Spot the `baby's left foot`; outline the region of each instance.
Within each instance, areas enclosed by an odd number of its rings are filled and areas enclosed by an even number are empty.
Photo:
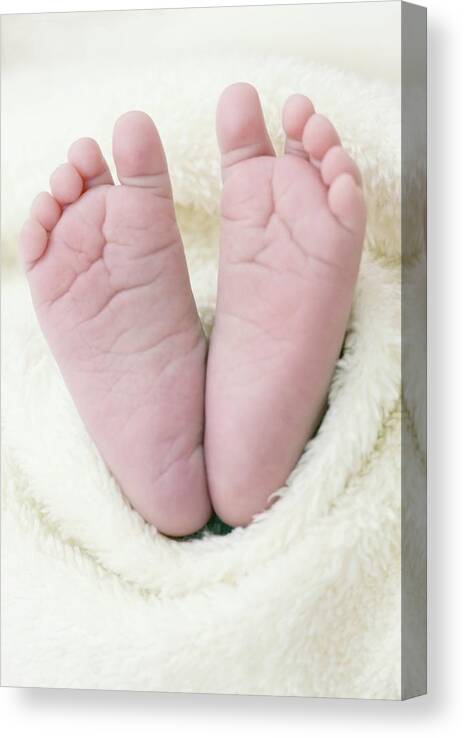
[[[266,509],[269,495],[283,485],[319,421],[346,328],[360,261],[366,217],[359,170],[340,144],[340,140],[330,121],[315,113],[310,100],[298,94],[288,100],[282,118],[287,138],[285,156],[276,157],[267,133],[257,93],[250,85],[240,84],[229,87],[220,100],[217,119],[218,138],[222,154],[223,178],[221,241],[217,311],[209,354],[207,376],[205,449],[210,496],[217,514],[231,525],[246,525],[255,514]]]

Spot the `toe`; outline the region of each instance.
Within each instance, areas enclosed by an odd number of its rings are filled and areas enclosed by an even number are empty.
[[[363,185],[360,171],[356,164],[342,146],[337,145],[330,148],[324,157],[321,163],[321,175],[324,182],[329,187],[335,179],[342,174],[350,174],[359,186]]]
[[[57,168],[51,176],[50,181],[51,190],[53,195],[58,202],[63,205],[69,204],[78,199],[83,189],[83,181],[80,175],[73,165],[66,163]]]
[[[365,228],[366,216],[366,208],[364,198],[360,188],[351,174],[343,173],[336,178],[330,186],[328,193],[328,202],[331,211],[344,228],[357,235],[361,236]]]
[[[31,218],[37,221],[49,232],[55,227],[61,215],[61,208],[56,199],[47,192],[41,192],[34,200],[31,206],[30,212]]]
[[[262,110],[258,94],[254,87],[246,83],[236,83],[226,88],[219,99],[216,121],[217,136],[222,158],[222,164],[223,178],[227,177],[234,165],[243,160],[259,156],[273,156],[274,152],[265,124]]]
[[[124,185],[154,188],[160,197],[171,197],[171,188],[165,155],[159,134],[151,118],[145,113],[138,111],[133,111],[125,114],[119,118],[115,125],[113,135],[113,154],[119,179]]]
[[[34,217],[25,222],[21,231],[19,242],[20,246],[20,252],[23,264],[26,271],[30,269],[33,265],[42,255],[45,251],[48,241],[48,231]]]
[[[340,144],[340,139],[334,127],[326,117],[316,113],[309,118],[303,133],[303,145],[311,160],[317,162],[321,162],[328,150],[332,147]]]
[[[314,107],[312,103],[306,96],[299,94],[294,94],[286,102],[283,109],[282,121],[284,130],[286,135],[285,148],[285,153],[308,159],[308,155],[302,143],[303,132],[307,122],[314,113]]]
[[[96,141],[90,138],[81,138],[74,142],[71,146],[68,152],[68,160],[74,167],[83,179],[85,191],[95,186],[106,184],[113,184],[113,179],[108,166]]]

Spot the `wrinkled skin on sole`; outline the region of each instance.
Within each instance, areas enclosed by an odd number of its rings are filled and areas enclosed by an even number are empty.
[[[207,492],[202,443],[206,344],[190,288],[185,258],[169,190],[163,191],[150,179],[147,186],[94,184],[63,208],[38,255],[34,222],[27,224],[21,241],[29,283],[38,319],[77,407],[91,435],[129,500],[145,519],[170,536],[192,534],[206,523],[212,511]],[[148,137],[147,146],[158,144],[152,130],[144,131],[142,114],[129,114],[129,134]]]
[[[231,525],[244,525],[267,507],[269,495],[283,485],[320,420],[333,371],[340,352],[352,302],[364,235],[365,213],[358,169],[339,144],[338,136],[327,120],[315,115],[311,103],[300,95],[290,99],[284,112],[284,128],[295,136],[287,139],[286,154],[276,158],[267,135],[257,95],[249,85],[235,85],[224,92],[218,108],[218,137],[223,157],[224,186],[221,205],[221,241],[217,309],[208,362],[205,447],[211,500],[220,517]],[[323,159],[334,146],[330,162],[311,164],[311,150],[318,149]]]

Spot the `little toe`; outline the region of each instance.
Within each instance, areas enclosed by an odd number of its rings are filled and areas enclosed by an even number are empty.
[[[31,218],[24,223],[21,231],[19,241],[21,258],[26,271],[28,271],[34,264],[44,253],[48,242],[48,233],[44,226],[35,218]]]
[[[62,205],[66,205],[76,201],[81,194],[83,189],[83,179],[73,165],[66,163],[58,167],[53,173],[50,178],[50,185],[52,193],[56,200]]]
[[[303,145],[302,140],[304,129],[308,120],[315,112],[313,104],[306,96],[299,94],[294,94],[286,102],[283,109],[282,120],[283,127],[286,135],[285,148],[285,153],[303,158],[308,159],[308,154]]]
[[[31,218],[37,221],[49,232],[55,227],[61,215],[62,210],[56,199],[47,192],[41,192],[34,200],[31,206],[30,212]]]
[[[247,83],[236,83],[226,88],[220,98],[217,109],[216,126],[218,142],[222,157],[222,165],[223,179],[229,175],[233,166],[239,162],[250,158],[262,156],[274,156],[274,150],[267,131],[258,94],[254,87]]]
[[[309,118],[303,133],[303,145],[311,160],[315,162],[320,163],[329,149],[341,143],[337,132],[331,122],[323,115],[316,113]]]
[[[346,173],[342,173],[333,181],[329,188],[328,195],[328,202],[330,210],[344,228],[359,236],[363,234],[366,221],[366,207],[364,197],[362,191],[351,174]]]
[[[320,169],[322,178],[326,185],[330,186],[335,179],[343,173],[351,175],[359,186],[362,186],[362,178],[359,168],[344,148],[340,144],[330,148],[322,160]]]
[[[151,118],[145,113],[138,111],[131,111],[121,116],[116,122],[113,133],[113,154],[120,182],[125,185],[152,188],[156,189],[158,195],[162,197],[171,197],[171,188],[166,158],[159,134]]]
[[[90,138],[81,138],[74,142],[71,146],[68,152],[68,160],[74,167],[80,175],[84,183],[84,189],[86,190],[99,185],[114,184],[112,176],[107,163],[103,156],[100,148],[96,141]]]

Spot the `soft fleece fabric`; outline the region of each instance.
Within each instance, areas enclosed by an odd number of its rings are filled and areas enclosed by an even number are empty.
[[[310,443],[275,505],[247,528],[182,542],[167,539],[145,524],[127,504],[85,432],[36,323],[24,281],[15,262],[16,234],[27,204],[18,195],[4,240],[3,324],[3,596],[2,635],[3,683],[9,685],[398,699],[401,695],[400,550],[401,504],[400,183],[400,121],[399,90],[296,59],[266,58],[226,60],[201,58],[193,65],[157,61],[156,70],[133,76],[134,96],[156,120],[165,143],[195,296],[207,330],[214,317],[217,246],[217,215],[220,189],[213,111],[220,90],[229,82],[246,79],[259,87],[274,144],[282,146],[280,112],[285,96],[296,91],[309,94],[320,111],[330,115],[363,172],[369,208],[369,226],[363,263],[344,353],[332,383],[329,408],[317,436]],[[44,131],[42,149],[30,151],[29,169],[42,175],[58,163],[70,132],[60,130],[55,137]],[[101,113],[94,132],[107,148],[113,120],[122,111],[115,80],[112,101]],[[413,431],[417,414],[412,387],[407,441],[423,451],[425,441]],[[21,191],[24,174],[21,160],[16,168],[10,164],[7,186]],[[412,277],[420,285],[424,271],[411,244]]]

